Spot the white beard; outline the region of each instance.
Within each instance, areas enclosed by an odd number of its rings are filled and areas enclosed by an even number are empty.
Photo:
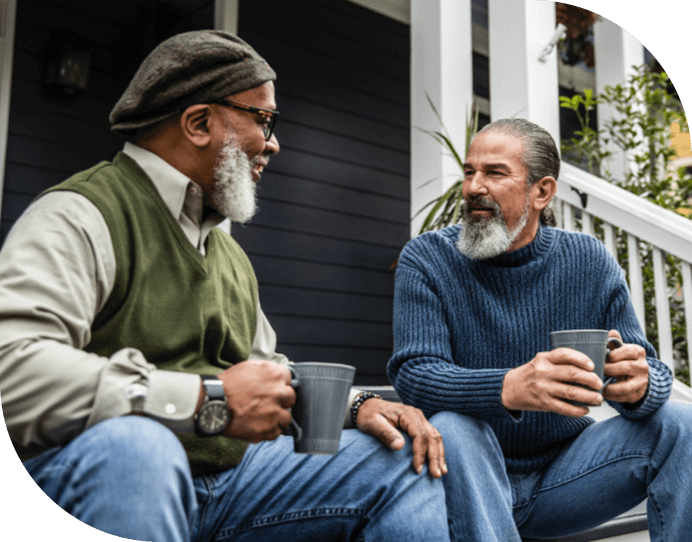
[[[246,223],[253,217],[257,210],[256,186],[252,179],[251,170],[259,156],[251,162],[239,146],[234,136],[229,136],[219,154],[214,171],[214,175],[216,182],[211,197],[211,207],[234,223]]]
[[[529,215],[529,197],[527,193],[527,197],[521,218],[515,227],[510,232],[498,204],[484,198],[478,198],[484,205],[493,209],[494,217],[476,219],[471,216],[468,202],[464,202],[465,210],[465,217],[464,224],[459,236],[456,246],[460,253],[474,260],[491,258],[506,252],[511,245],[527,224]]]

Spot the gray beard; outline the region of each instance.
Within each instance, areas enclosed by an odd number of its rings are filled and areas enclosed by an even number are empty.
[[[510,232],[498,204],[484,198],[478,198],[485,206],[492,207],[495,215],[488,219],[482,218],[478,219],[471,216],[468,202],[464,202],[465,217],[463,227],[460,233],[456,246],[460,253],[471,259],[477,260],[491,258],[506,252],[519,234],[525,227],[528,221],[529,211],[529,199],[527,193],[527,197],[522,215],[518,223]]]
[[[214,172],[216,182],[211,197],[211,207],[223,216],[236,223],[247,223],[255,214],[257,209],[256,186],[252,179],[251,170],[259,156],[251,161],[240,148],[234,136],[229,136],[219,154]]]

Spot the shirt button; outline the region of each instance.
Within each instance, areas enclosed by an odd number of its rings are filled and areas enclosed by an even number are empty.
[[[168,403],[167,405],[166,403],[165,410],[166,414],[172,415],[173,414],[176,412],[176,406],[172,403]]]
[[[193,186],[190,186],[188,190],[188,191],[190,195],[196,195],[197,193],[197,188]]]

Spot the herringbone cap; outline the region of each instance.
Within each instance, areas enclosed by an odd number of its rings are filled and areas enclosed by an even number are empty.
[[[163,42],[154,49],[142,63],[123,95],[116,104],[109,117],[112,130],[126,134],[132,134],[138,129],[151,127],[174,116],[191,105],[205,103],[256,87],[265,82],[276,79],[276,74],[262,57],[250,46],[240,38],[227,32],[211,30],[203,30],[179,34]]]

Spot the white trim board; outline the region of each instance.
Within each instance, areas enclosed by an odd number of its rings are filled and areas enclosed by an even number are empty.
[[[410,25],[411,21],[410,8],[411,0],[347,0],[349,1],[396,20],[403,23]]]
[[[8,132],[13,57],[16,10],[16,0],[0,0],[0,217],[1,219],[2,202]]]

